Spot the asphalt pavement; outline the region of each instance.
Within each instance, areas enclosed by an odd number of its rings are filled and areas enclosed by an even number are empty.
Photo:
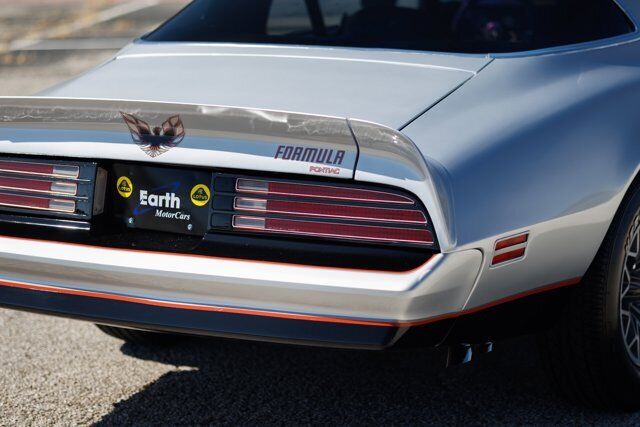
[[[567,404],[556,396],[540,369],[534,339],[525,337],[498,344],[494,353],[482,356],[469,365],[444,369],[444,354],[435,351],[391,352],[370,352],[322,349],[217,339],[189,339],[165,348],[137,348],[105,335],[89,323],[0,309],[0,425],[196,425],[209,424],[246,425],[294,424],[365,425],[471,424],[476,425],[549,424],[640,425],[640,414],[615,414],[592,411]],[[20,2],[0,1],[0,95],[29,95],[76,75],[104,61],[121,46],[174,13],[185,3],[178,1],[134,1],[24,0]]]

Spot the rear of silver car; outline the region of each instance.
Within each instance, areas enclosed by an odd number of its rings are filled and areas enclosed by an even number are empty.
[[[0,219],[6,226],[0,241],[0,299],[3,305],[145,329],[322,343],[331,345],[381,347],[394,344],[409,327],[427,324],[461,311],[482,265],[482,252],[473,250],[444,254],[439,243],[448,245],[444,216],[428,166],[411,142],[399,133],[379,125],[331,117],[233,108],[157,103],[42,98],[2,99],[3,157],[0,161]],[[178,117],[185,141],[156,157],[147,153],[122,113],[135,117],[138,123],[158,124],[168,117]],[[366,174],[368,182],[352,181],[357,173]],[[356,157],[363,169],[356,172]]]
[[[541,352],[558,386],[581,402],[611,408],[638,408],[640,388],[640,311],[638,304],[640,193],[635,106],[639,92],[638,55],[640,5],[633,0],[546,0],[322,1],[195,0],[182,13],[124,49],[108,63],[44,93],[51,98],[0,98],[0,272],[0,305],[92,320],[112,335],[132,341],[158,330],[327,345],[384,348],[395,344],[454,345],[453,360],[468,361],[472,347],[487,351],[489,341],[526,332],[541,333]]]

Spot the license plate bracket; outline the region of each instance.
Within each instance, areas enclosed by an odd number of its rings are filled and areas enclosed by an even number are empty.
[[[127,227],[132,228],[196,235],[204,235],[209,227],[210,210],[212,195],[212,173],[205,171],[122,164],[114,164],[111,179],[111,188],[113,193],[114,209],[117,218],[121,218]]]

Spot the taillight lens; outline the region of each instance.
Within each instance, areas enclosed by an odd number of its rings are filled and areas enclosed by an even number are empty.
[[[81,219],[90,217],[93,213],[97,213],[93,204],[94,182],[96,178],[97,167],[95,163],[11,158],[0,158],[0,217],[3,217],[3,212],[14,214],[27,214],[32,213],[42,216],[64,217]]]
[[[381,221],[420,224],[426,224],[427,220],[424,214],[420,210],[397,209],[362,206],[356,206],[340,204],[318,203],[284,200],[274,200],[236,197],[234,205],[236,211],[251,211],[293,215],[371,221]]]
[[[433,243],[432,233],[427,230],[362,225],[294,220],[275,218],[261,218],[236,215],[233,222],[234,228],[293,234],[313,236],[382,241],[416,243]]]
[[[16,178],[0,176],[0,189],[19,191],[34,192],[52,194],[57,194],[74,196],[77,191],[77,185],[75,182],[55,181],[30,179]]]
[[[27,209],[52,211],[64,213],[73,213],[75,210],[75,201],[71,200],[47,198],[8,194],[0,193],[0,206]]]
[[[271,181],[242,179],[238,179],[236,185],[236,191],[243,193],[253,193],[306,198],[351,201],[405,204],[414,204],[413,200],[405,196],[381,191],[357,188],[350,188],[338,186]]]
[[[66,165],[43,163],[28,162],[22,161],[0,160],[0,172],[6,172],[33,175],[37,175],[75,179],[78,178],[80,168],[75,165]]]
[[[426,212],[414,198],[400,191],[372,189],[352,186],[240,178],[236,180],[232,208],[234,213],[231,222],[232,229],[247,232],[305,236],[332,239],[352,240],[375,243],[393,243],[426,246],[435,246],[435,239]]]

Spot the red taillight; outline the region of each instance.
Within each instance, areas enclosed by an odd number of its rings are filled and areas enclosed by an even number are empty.
[[[236,191],[243,193],[250,193],[274,195],[329,199],[336,200],[369,202],[407,204],[414,204],[413,200],[403,195],[373,190],[354,188],[349,188],[326,185],[292,183],[273,181],[238,179],[236,186]]]
[[[0,217],[6,212],[23,214],[32,211],[39,216],[52,216],[79,217],[86,216],[92,210],[90,197],[92,189],[89,183],[95,178],[95,165],[84,162],[60,162],[49,160],[44,161],[25,159],[0,158]]]
[[[50,181],[18,178],[6,177],[0,176],[0,189],[4,189],[17,191],[34,192],[53,194],[75,195],[77,190],[77,184],[72,182],[54,181]]]
[[[0,172],[6,172],[39,175],[74,179],[79,177],[79,167],[74,165],[65,165],[41,163],[34,163],[15,161],[8,161],[2,160],[0,163]]]
[[[376,242],[404,243],[431,246],[435,244],[434,236],[427,219],[427,215],[415,199],[396,191],[376,190],[356,187],[288,182],[253,179],[237,179],[235,185],[236,195],[233,200],[233,209],[232,228],[241,231],[269,233]]]
[[[326,222],[318,222],[294,220],[275,218],[265,218],[235,215],[233,221],[234,228],[245,229],[301,235],[350,239],[362,239],[380,241],[433,244],[433,237],[430,231],[421,229],[400,228],[349,224]]]
[[[402,222],[422,224],[426,224],[426,217],[421,211],[404,209],[400,210],[387,208],[355,206],[339,204],[328,204],[308,202],[273,200],[237,197],[235,200],[235,210],[240,211],[245,211],[268,212],[282,214],[347,219],[377,221]]]
[[[0,206],[28,209],[43,210],[65,213],[73,213],[75,210],[75,201],[62,199],[51,199],[47,198],[18,195],[0,193]]]

